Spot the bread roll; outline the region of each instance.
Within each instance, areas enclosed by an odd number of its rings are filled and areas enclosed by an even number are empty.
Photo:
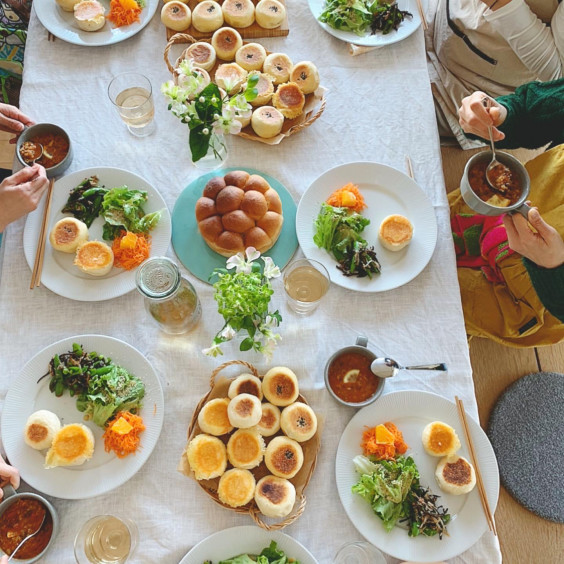
[[[422,432],[422,441],[426,452],[431,456],[442,457],[455,453],[461,446],[460,441],[455,431],[451,426],[439,421],[435,421],[427,425]]]
[[[298,63],[294,66],[290,75],[290,81],[296,83],[302,92],[305,94],[313,93],[319,87],[320,81],[318,70],[316,66],[310,61],[305,61]]]
[[[293,64],[290,58],[285,53],[272,53],[266,57],[263,67],[263,72],[272,76],[275,84],[281,84],[288,81],[293,67]]]
[[[166,3],[165,3],[161,11],[161,22],[167,27],[175,31],[185,31],[191,26],[192,16],[190,8],[184,3],[177,0],[172,0]]]
[[[255,87],[257,90],[257,97],[249,102],[254,107],[256,107],[268,104],[270,101],[274,92],[273,78],[269,75],[262,73],[258,73],[259,78],[257,83]]]
[[[225,445],[221,440],[216,437],[205,434],[199,434],[192,439],[187,446],[186,453],[189,464],[197,480],[212,479],[220,476],[225,472],[227,464],[227,454]]]
[[[216,70],[214,81],[218,87],[222,88],[230,95],[238,93],[241,89],[247,78],[247,71],[241,67],[236,63],[229,63],[227,64],[221,64]]]
[[[252,469],[259,465],[263,459],[265,448],[264,440],[255,427],[247,429],[239,429],[232,434],[227,444],[227,454],[230,462],[234,467],[246,469]]]
[[[253,130],[259,137],[267,139],[277,136],[282,130],[284,122],[284,115],[273,106],[263,106],[256,109],[253,113],[251,119],[251,125]]]
[[[243,68],[248,71],[257,71],[261,70],[267,55],[264,47],[258,43],[246,43],[237,52],[235,58],[236,62]]]
[[[29,416],[26,423],[24,433],[24,440],[27,445],[37,450],[42,450],[50,447],[54,438],[61,428],[61,424],[57,415],[50,411],[46,410],[39,410]]]
[[[84,31],[88,31],[92,32],[100,30],[105,25],[105,8],[96,0],[84,0],[74,5],[73,11],[75,20],[79,28]]]
[[[262,417],[256,427],[260,434],[267,437],[276,434],[280,429],[280,419],[281,413],[279,408],[269,403],[262,403]]]
[[[466,459],[455,454],[452,454],[441,459],[438,464],[436,469],[435,476],[441,489],[446,492],[455,495],[460,495],[469,493],[474,487],[476,483],[476,478],[474,468]]]
[[[191,45],[187,48],[185,57],[193,61],[193,66],[209,71],[214,67],[216,60],[216,53],[214,48],[208,43],[199,41]]]
[[[98,241],[87,241],[80,244],[77,249],[74,263],[79,269],[88,274],[95,276],[102,276],[110,272],[113,266],[114,258],[112,249],[105,243]]]
[[[295,488],[292,483],[285,479],[270,475],[268,475],[259,480],[256,486],[255,493],[255,501],[261,513],[266,516],[279,518],[287,516],[291,512],[295,502],[296,493]]]
[[[94,450],[94,437],[91,430],[83,424],[76,423],[63,426],[55,435],[50,448],[46,455],[45,464],[45,468],[49,469],[60,466],[72,466],[81,465],[92,457]]]
[[[249,173],[245,171],[232,171],[225,175],[223,180],[224,184],[238,187],[239,188],[244,189],[250,177]]]
[[[302,467],[304,460],[303,450],[299,443],[287,437],[279,436],[271,440],[266,449],[265,458],[265,463],[269,471],[276,476],[289,479],[295,476]]]
[[[263,397],[262,388],[262,383],[260,379],[253,375],[249,374],[242,374],[233,380],[230,385],[228,391],[228,397],[232,399],[238,395],[244,393],[256,396],[261,401]]]
[[[280,26],[284,21],[286,14],[286,10],[283,4],[277,0],[262,0],[255,6],[255,18],[258,25],[266,29],[272,29]]]
[[[246,393],[242,393],[231,399],[227,409],[229,420],[234,427],[243,428],[249,428],[254,426],[260,421],[262,414],[261,401],[256,396]]]
[[[223,25],[224,21],[222,10],[220,4],[213,0],[204,0],[195,6],[192,15],[192,24],[195,29],[203,33],[212,32],[216,31]]]
[[[273,367],[264,376],[262,384],[264,397],[271,403],[278,406],[287,406],[293,403],[297,400],[299,393],[299,387],[297,378],[294,372],[285,367]]]
[[[224,20],[227,24],[236,28],[246,28],[253,24],[255,19],[255,8],[253,2],[250,0],[223,0],[222,9]]]
[[[385,217],[380,226],[378,234],[380,243],[387,249],[391,251],[399,251],[409,244],[413,235],[413,226],[407,218],[401,215],[396,214]]]
[[[75,253],[79,245],[87,241],[89,237],[89,233],[88,228],[85,223],[73,217],[65,217],[58,221],[52,229],[49,236],[49,241],[54,249],[62,252],[71,253]]]
[[[255,479],[253,475],[249,470],[234,468],[226,471],[221,477],[218,486],[218,496],[221,502],[232,507],[239,507],[245,505],[253,499],[256,485]]]
[[[305,103],[305,96],[296,83],[292,82],[289,82],[284,84],[279,85],[272,97],[272,102],[275,108],[279,110],[285,118],[293,119],[302,114]]]
[[[224,61],[233,61],[235,57],[237,50],[242,46],[243,42],[241,36],[235,29],[228,27],[224,27],[219,29],[213,34],[211,42],[212,45],[216,51],[217,56]]]
[[[215,398],[205,404],[198,415],[198,424],[203,432],[209,434],[216,436],[220,436],[231,432],[233,429],[228,417],[228,406],[230,402],[229,398]]]
[[[290,438],[300,442],[304,442],[312,438],[315,434],[317,430],[317,418],[311,407],[304,403],[300,402],[296,402],[282,410],[280,424],[283,432]]]

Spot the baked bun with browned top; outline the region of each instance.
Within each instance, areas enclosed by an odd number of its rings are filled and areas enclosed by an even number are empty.
[[[255,490],[256,482],[254,476],[249,470],[234,468],[225,472],[221,477],[219,481],[217,493],[221,502],[232,507],[239,507],[247,504],[253,499]]]
[[[195,212],[199,230],[206,243],[216,252],[224,256],[229,257],[239,252],[244,252],[247,247],[253,247],[263,254],[277,242],[283,224],[282,205],[277,193],[264,178],[256,174],[251,175],[243,171],[233,171],[222,177],[212,178],[205,186],[202,196],[196,203]]]
[[[271,440],[266,449],[265,456],[265,463],[269,471],[274,475],[283,478],[289,479],[294,477],[302,467],[304,460],[303,450],[299,443],[287,437],[278,436]]]
[[[299,442],[304,442],[312,438],[315,434],[317,430],[317,418],[314,412],[310,406],[302,402],[296,402],[282,410],[280,422],[282,431],[290,438]]]
[[[261,513],[268,517],[285,517],[291,512],[295,502],[296,493],[294,485],[286,479],[277,477],[272,475],[268,475],[259,480],[256,486],[255,493],[255,501]]]
[[[265,374],[262,384],[264,397],[271,403],[277,406],[287,406],[293,403],[297,400],[299,393],[298,379],[294,372],[288,368],[284,367],[274,367]]]

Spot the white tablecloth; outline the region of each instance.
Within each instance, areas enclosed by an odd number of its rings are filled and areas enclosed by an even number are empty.
[[[282,181],[297,201],[311,182],[328,168],[351,161],[371,160],[405,170],[405,155],[411,156],[416,180],[433,202],[439,225],[439,239],[431,263],[414,281],[396,290],[372,295],[349,292],[333,284],[320,309],[311,318],[299,319],[285,307],[281,282],[273,299],[284,315],[281,331],[283,339],[271,362],[293,367],[311,404],[325,419],[319,463],[307,491],[308,503],[303,517],[284,530],[304,544],[322,564],[330,563],[339,545],[361,537],[346,516],[336,493],[334,462],[339,437],[355,410],[338,406],[324,389],[313,389],[321,380],[326,359],[338,348],[354,343],[357,334],[367,335],[371,348],[406,363],[447,362],[449,373],[409,373],[387,383],[387,391],[414,389],[432,391],[453,400],[455,393],[463,399],[470,414],[478,418],[463,321],[433,107],[421,29],[403,42],[351,59],[346,45],[323,32],[313,19],[305,2],[289,1],[290,35],[286,38],[261,40],[268,50],[287,52],[294,61],[314,60],[328,89],[326,113],[312,126],[274,147],[231,137],[228,166],[253,166]],[[200,354],[221,325],[210,287],[188,274],[203,303],[203,318],[196,331],[178,338],[166,337],[150,324],[137,291],[107,302],[84,303],[67,300],[42,287],[31,292],[28,288],[30,273],[22,252],[23,219],[8,228],[1,284],[0,402],[4,399],[11,380],[16,377],[23,362],[50,343],[75,334],[96,333],[117,337],[139,348],[154,365],[164,388],[166,411],[162,436],[149,461],[131,481],[105,496],[83,501],[53,500],[62,520],[61,531],[45,562],[73,563],[72,542],[78,527],[91,516],[125,508],[140,526],[141,542],[134,562],[176,564],[193,545],[217,530],[251,522],[249,518],[221,509],[202,493],[196,483],[175,471],[186,439],[186,429],[197,401],[208,389],[208,376],[221,360],[240,358],[253,362],[263,373],[268,365],[261,357],[226,346],[226,355],[218,361]],[[74,146],[74,159],[69,172],[98,165],[126,168],[141,175],[158,188],[171,210],[184,187],[199,175],[190,160],[186,127],[169,113],[157,89],[170,76],[161,56],[167,40],[158,16],[140,33],[126,42],[108,47],[88,48],[47,40],[47,32],[32,13],[27,44],[21,108],[37,121],[57,122],[70,133]],[[156,91],[156,134],[141,140],[128,134],[107,99],[106,88],[113,74],[136,69],[149,76]],[[472,548],[452,563],[500,563],[499,543],[489,532]]]

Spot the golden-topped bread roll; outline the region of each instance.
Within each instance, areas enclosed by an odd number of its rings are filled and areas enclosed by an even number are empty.
[[[409,244],[413,236],[413,226],[409,220],[403,215],[395,214],[386,217],[381,223],[378,234],[380,242],[385,248],[391,251],[399,251]]]
[[[233,426],[230,422],[228,416],[228,406],[230,402],[229,398],[215,398],[205,404],[198,415],[198,424],[203,432],[216,436],[220,436],[228,433],[233,430]]]
[[[271,403],[278,406],[287,406],[293,403],[297,400],[299,393],[299,389],[297,377],[293,371],[285,367],[274,367],[265,374],[263,381],[263,393],[266,399]]]
[[[233,171],[222,177],[212,178],[205,186],[202,196],[196,203],[195,212],[200,233],[208,245],[215,251],[224,256],[229,257],[251,246],[264,253],[274,245],[279,236],[283,222],[282,207],[278,194],[263,177],[242,171]]]
[[[295,402],[283,410],[281,415],[280,424],[283,432],[290,438],[300,442],[304,442],[312,438],[315,434],[317,430],[317,418],[311,407],[304,403],[300,402]]]
[[[266,449],[265,456],[265,463],[269,471],[276,476],[289,479],[294,477],[302,467],[304,460],[303,450],[299,443],[287,437],[279,436],[271,440]]]
[[[275,108],[279,110],[285,118],[292,119],[300,115],[303,111],[305,103],[305,96],[298,85],[292,81],[284,84],[279,85],[272,97],[272,102]]]
[[[221,477],[219,481],[217,494],[221,502],[232,507],[239,507],[247,504],[253,499],[255,490],[256,482],[252,473],[248,470],[238,468],[234,468],[225,472]]]
[[[238,31],[230,27],[223,27],[214,32],[211,42],[212,45],[216,51],[217,57],[225,61],[230,61],[234,60],[237,51],[243,44],[241,36]]]
[[[225,472],[227,465],[227,453],[225,445],[219,438],[205,434],[201,434],[194,437],[189,443],[187,447],[186,453],[189,464],[197,480],[209,479],[221,476]]]
[[[451,426],[443,422],[436,421],[428,424],[423,430],[422,435],[422,442],[425,450],[430,456],[442,457],[453,454],[460,449],[461,444],[456,432]]]
[[[65,425],[55,434],[50,448],[46,455],[45,464],[45,468],[53,468],[59,466],[74,466],[82,464],[93,456],[95,440],[92,431],[83,424],[77,423]]]
[[[263,439],[256,427],[246,429],[239,429],[232,434],[227,444],[227,453],[230,463],[235,467],[249,470],[256,467],[262,462],[265,450],[265,444]]]

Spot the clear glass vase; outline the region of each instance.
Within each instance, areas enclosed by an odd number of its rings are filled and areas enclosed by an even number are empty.
[[[205,171],[210,171],[222,167],[227,160],[228,156],[228,150],[226,144],[226,137],[222,134],[211,133],[208,150],[205,156],[193,163],[196,168]]]

